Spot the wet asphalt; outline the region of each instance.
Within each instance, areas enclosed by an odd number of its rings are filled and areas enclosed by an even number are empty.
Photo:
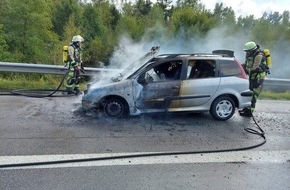
[[[0,156],[19,156],[42,155],[130,153],[143,152],[164,152],[214,150],[240,148],[255,145],[262,141],[261,137],[245,132],[244,127],[256,128],[254,121],[250,118],[245,118],[236,113],[233,118],[225,122],[214,120],[209,113],[194,114],[190,113],[150,114],[115,120],[105,118],[100,115],[83,113],[81,109],[81,96],[38,98],[34,98],[19,96],[0,96]],[[112,167],[78,167],[54,169],[0,170],[1,183],[2,189],[38,189],[42,183],[47,183],[47,189],[84,189],[157,189],[209,189],[256,189],[260,186],[264,189],[290,189],[290,162],[286,160],[285,162],[266,162],[232,163],[222,162],[214,163],[210,162],[204,163],[163,164],[135,165],[131,167],[120,165]],[[265,152],[290,150],[290,101],[259,100],[254,117],[258,124],[265,132],[267,140],[266,144],[250,151],[260,151]],[[56,183],[61,179],[70,183]],[[16,183],[12,180],[18,177],[22,176]],[[98,183],[101,188],[94,188]],[[34,177],[40,176],[39,181]],[[93,180],[96,175],[98,180]]]

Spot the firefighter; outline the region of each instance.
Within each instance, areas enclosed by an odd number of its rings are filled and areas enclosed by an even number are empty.
[[[78,95],[80,92],[79,88],[80,76],[80,70],[82,69],[82,65],[81,44],[84,40],[83,36],[77,35],[73,37],[71,42],[68,48],[68,60],[66,65],[67,67],[70,71],[67,76],[66,79],[66,89],[68,94],[74,94]]]
[[[251,102],[251,106],[244,109],[240,111],[240,115],[242,116],[246,116],[251,117],[256,105],[257,100],[262,89],[264,80],[266,75],[266,73],[264,69],[263,64],[266,64],[265,61],[263,53],[260,49],[259,45],[258,45],[254,42],[250,41],[252,42],[247,42],[245,45],[244,50],[246,54],[245,64],[243,65],[249,77],[250,90],[253,91],[252,99]]]

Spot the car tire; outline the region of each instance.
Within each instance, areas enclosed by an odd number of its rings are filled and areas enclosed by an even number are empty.
[[[125,102],[120,99],[116,98],[110,98],[112,99],[108,99],[104,105],[103,109],[104,111],[105,116],[112,118],[121,118],[128,114],[128,107]]]
[[[217,120],[224,121],[225,121],[231,118],[235,112],[235,104],[231,97],[226,96],[222,96],[215,99],[211,106],[210,113],[213,118]]]

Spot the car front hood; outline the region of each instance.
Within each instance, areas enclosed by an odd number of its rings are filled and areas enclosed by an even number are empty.
[[[98,87],[93,88],[88,91],[88,93],[83,96],[83,100],[90,101],[92,101],[97,99],[100,97],[112,95],[120,95],[128,92],[129,90],[131,85],[131,81],[129,80],[122,80],[122,81],[106,84],[102,85]],[[129,91],[128,93],[130,93]]]

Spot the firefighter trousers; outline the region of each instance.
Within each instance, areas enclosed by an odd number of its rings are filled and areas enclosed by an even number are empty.
[[[251,103],[251,111],[255,111],[253,110],[255,109],[257,100],[261,92],[263,87],[264,79],[254,78],[249,80],[250,84],[250,90],[254,92],[253,93]]]
[[[76,69],[72,70],[68,73],[68,74],[66,78],[66,90],[69,92],[74,92],[72,91],[78,92],[79,90],[80,75],[80,71]]]

